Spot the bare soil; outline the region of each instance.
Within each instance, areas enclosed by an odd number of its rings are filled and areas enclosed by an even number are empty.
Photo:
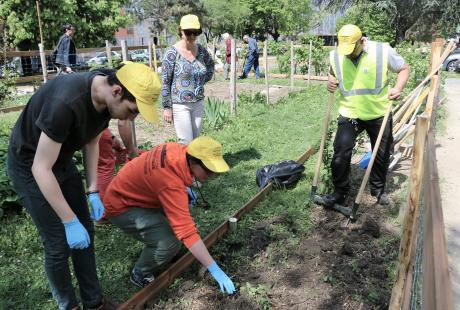
[[[147,308],[164,309],[350,309],[388,309],[388,304],[391,293],[391,267],[398,255],[398,228],[387,220],[390,214],[397,214],[401,199],[404,195],[403,189],[410,171],[410,160],[402,161],[388,177],[388,190],[391,201],[391,206],[379,206],[367,189],[360,206],[358,221],[345,227],[346,220],[344,216],[315,205],[310,205],[312,226],[311,232],[302,238],[300,244],[290,245],[288,241],[289,235],[278,236],[276,240],[272,239],[268,233],[270,226],[282,221],[288,221],[284,214],[256,225],[247,237],[251,241],[250,260],[260,261],[256,268],[247,264],[240,264],[236,273],[232,272],[233,279],[238,283],[250,283],[254,289],[252,298],[240,292],[233,296],[225,296],[217,292],[214,282],[203,269],[193,271],[197,277],[206,277],[208,285],[198,285],[195,281],[189,280],[182,283],[179,289],[174,289],[174,294],[165,292],[163,296],[170,300],[165,304],[159,304],[154,299]],[[170,124],[148,125],[141,120],[136,122],[138,142],[143,143],[148,141],[154,144],[174,137],[174,129]],[[224,100],[229,100],[228,83],[216,82],[208,90],[207,95]],[[351,197],[355,197],[365,172],[353,165],[352,172],[352,190]],[[261,91],[265,85],[237,84],[239,91]],[[235,252],[231,251],[222,255],[218,260],[223,264],[233,264]],[[273,100],[288,93],[288,87],[280,87]],[[286,238],[286,247],[277,247],[281,239]],[[231,248],[235,251],[241,248],[242,244],[234,243]],[[291,233],[296,233],[296,228],[293,224]],[[353,205],[353,199],[349,199],[349,206]]]

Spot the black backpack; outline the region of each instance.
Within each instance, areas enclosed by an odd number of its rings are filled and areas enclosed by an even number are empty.
[[[305,167],[292,160],[285,160],[276,163],[267,165],[262,168],[257,169],[256,176],[256,181],[261,191],[269,182],[272,182],[276,188],[291,188],[295,186],[298,181],[301,177]]]

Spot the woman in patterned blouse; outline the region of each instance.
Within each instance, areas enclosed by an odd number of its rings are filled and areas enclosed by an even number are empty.
[[[200,134],[204,109],[204,84],[212,78],[214,71],[214,63],[208,51],[202,46],[196,43],[196,39],[202,32],[200,23],[197,16],[189,14],[182,17],[180,22],[179,33],[181,40],[166,50],[163,60],[161,77],[163,82],[162,89],[163,119],[170,124],[174,119],[174,123],[179,143],[188,144]]]

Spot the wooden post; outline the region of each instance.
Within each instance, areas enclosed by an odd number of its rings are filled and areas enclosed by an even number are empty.
[[[236,88],[236,41],[235,39],[231,39],[231,62],[230,83],[230,87],[231,107],[231,115],[236,116],[236,95],[237,97]]]
[[[40,43],[39,46],[40,56],[42,71],[43,75],[43,79],[44,83],[46,83],[48,79],[47,70],[46,57],[44,49],[43,43]]]
[[[290,58],[291,69],[290,80],[290,89],[292,90],[294,86],[294,76],[295,72],[294,61],[294,44],[292,40],[291,41]]]
[[[151,39],[149,39],[148,42],[148,54],[149,58],[148,63],[149,61],[149,66],[152,70],[153,66],[152,51],[152,46],[153,44]]]
[[[439,82],[439,76],[435,74],[432,78],[430,90],[427,101],[425,109],[425,113],[426,112],[430,122],[434,104],[436,98],[437,98]]]
[[[312,42],[310,39],[309,44],[309,52],[308,69],[308,85],[310,85],[311,73],[311,66],[312,46]]]
[[[38,19],[39,27],[40,36],[40,40],[42,45],[44,44],[43,34],[41,18],[40,13],[39,1],[36,1],[36,7]]]
[[[123,62],[128,60],[128,52],[127,45],[125,40],[121,40],[120,42],[121,44],[121,48]],[[133,145],[137,148],[138,145],[137,142],[135,127],[135,120],[131,121],[130,120],[132,138],[133,142]]]
[[[403,221],[402,232],[400,247],[399,261],[397,273],[391,296],[389,309],[400,309],[403,301],[403,297],[406,286],[407,275],[409,268],[413,263],[412,258],[413,247],[417,236],[417,222],[419,211],[419,202],[423,177],[424,152],[428,127],[428,118],[425,114],[417,117],[414,144],[414,152],[410,177],[410,191],[408,195],[408,200],[406,208],[400,208],[405,213]]]
[[[153,63],[155,71],[156,72],[158,73],[157,61],[156,52],[156,46],[154,42],[152,45],[153,61]]]
[[[123,61],[127,61],[129,60],[128,57],[128,52],[127,45],[125,40],[121,40],[120,42],[121,46],[122,58]]]
[[[213,43],[212,58],[215,65],[216,62],[216,58],[217,42],[217,37],[214,37],[213,39]],[[217,79],[216,78],[216,72],[214,72],[213,76],[213,80]]]
[[[268,54],[267,40],[265,40],[264,43],[264,47],[263,52],[265,77],[266,91],[266,103],[269,104],[269,92],[268,69],[268,64],[267,60]]]
[[[105,40],[106,48],[106,54],[108,62],[108,64],[109,68],[113,68],[112,58],[111,49],[110,45],[108,40]]]

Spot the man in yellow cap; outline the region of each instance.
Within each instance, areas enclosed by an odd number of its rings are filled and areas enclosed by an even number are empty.
[[[352,152],[357,137],[364,129],[368,133],[373,147],[377,138],[387,106],[391,101],[399,98],[409,76],[409,67],[404,60],[395,50],[385,43],[371,41],[364,37],[359,27],[349,24],[342,27],[338,33],[338,48],[330,53],[330,67],[327,87],[330,92],[334,92],[339,88],[338,102],[339,108],[338,126],[334,143],[334,155],[331,163],[333,183],[335,188],[334,193],[322,196],[319,203],[331,208],[335,203],[341,205],[345,203],[350,187],[349,175]],[[392,131],[392,119],[391,116],[386,126],[370,177],[370,185],[371,195],[377,198],[378,203],[384,205],[389,204],[389,199],[385,190],[386,176],[388,169],[391,146],[393,142]],[[389,86],[388,70],[397,74],[397,80],[393,88]]]
[[[106,192],[104,200],[108,217],[113,224],[119,227],[126,233],[144,244],[144,248],[133,268],[130,277],[132,284],[142,287],[154,281],[154,275],[160,267],[169,262],[177,253],[182,242],[201,264],[207,268],[218,283],[222,292],[232,294],[236,291],[233,282],[220,268],[210,255],[199,235],[190,213],[187,189],[195,178],[202,182],[218,174],[226,172],[230,169],[222,156],[222,146],[216,141],[206,136],[200,136],[192,141],[188,146],[172,142],[161,144],[131,161],[124,166],[110,184]]]
[[[87,309],[114,309],[116,306],[103,297],[96,270],[94,250],[94,233],[93,220],[99,220],[104,212],[104,207],[99,197],[97,181],[98,143],[101,132],[108,127],[110,119],[133,120],[139,112],[149,122],[157,119],[155,104],[161,87],[157,74],[143,64],[127,64],[116,70],[95,71],[84,73],[79,73],[57,77],[44,85],[32,96],[19,118],[11,134],[7,160],[8,174],[24,206],[31,216],[43,242],[45,255],[45,269],[53,296],[58,304],[59,309],[73,309],[79,307],[72,283],[68,260],[71,255],[83,305]],[[73,160],[73,154],[80,149],[84,155],[86,175],[86,196],[82,180]],[[87,205],[87,197],[90,203],[90,211]]]

